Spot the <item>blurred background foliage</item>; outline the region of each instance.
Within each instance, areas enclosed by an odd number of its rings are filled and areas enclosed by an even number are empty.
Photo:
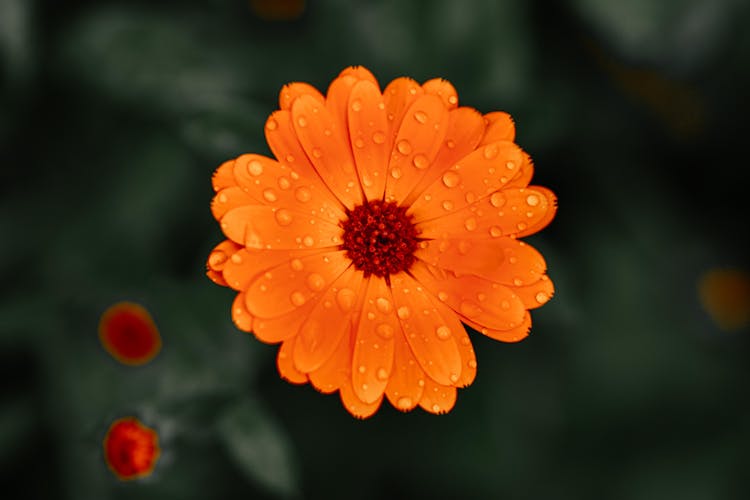
[[[82,1],[0,0],[0,385],[0,487],[4,498],[134,499],[275,498],[453,498],[702,499],[747,498],[750,431],[747,296],[728,305],[742,320],[726,332],[715,304],[737,287],[702,306],[698,289],[702,274],[713,269],[747,269],[747,90],[750,86],[750,8],[740,0],[519,1],[281,0]],[[535,314],[531,337],[518,344],[499,344],[474,333],[479,375],[449,415],[402,414],[385,405],[373,419],[356,421],[337,399],[278,379],[274,349],[234,329],[228,313],[233,294],[210,283],[203,274],[207,252],[223,238],[209,211],[211,171],[224,160],[246,152],[268,152],[261,129],[284,83],[305,80],[323,90],[345,65],[371,68],[382,84],[404,74],[422,81],[439,75],[453,82],[463,103],[485,112],[503,108],[516,118],[519,143],[536,159],[535,183],[551,187],[559,195],[559,216],[547,230],[528,239],[545,254],[558,294]],[[140,302],[153,314],[165,344],[159,357],[142,368],[118,365],[99,345],[96,330],[101,311],[119,299]],[[158,430],[164,453],[152,477],[133,483],[119,483],[102,462],[101,441],[111,421],[132,414]]]

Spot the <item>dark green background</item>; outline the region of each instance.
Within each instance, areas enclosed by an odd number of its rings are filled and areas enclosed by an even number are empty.
[[[310,1],[302,18],[287,22],[261,21],[244,1],[80,1],[0,0],[0,454],[0,496],[24,498],[116,499],[301,498],[439,498],[714,499],[747,498],[750,431],[748,332],[722,333],[699,306],[696,286],[701,273],[713,267],[747,266],[747,134],[750,40],[748,6],[739,0],[629,1]],[[528,240],[544,253],[558,293],[549,304],[533,313],[532,335],[520,344],[501,344],[473,334],[479,365],[478,377],[449,415],[401,414],[385,404],[371,420],[353,420],[337,398],[283,382],[276,373],[274,349],[235,329],[230,320],[231,291],[213,285],[204,275],[205,256],[223,238],[209,211],[211,173],[222,161],[245,152],[267,152],[262,127],[284,82],[305,80],[323,90],[344,66],[365,64],[384,85],[397,76],[448,78],[457,87],[461,102],[485,112],[502,109],[516,117],[519,143],[536,159],[535,182],[552,188],[559,196],[559,214],[551,226]],[[163,353],[145,368],[124,368],[105,354],[95,334],[99,316],[106,306],[123,299],[140,302],[152,312],[163,336]],[[164,452],[154,476],[137,483],[119,484],[101,461],[101,440],[112,419],[133,414],[159,430]]]

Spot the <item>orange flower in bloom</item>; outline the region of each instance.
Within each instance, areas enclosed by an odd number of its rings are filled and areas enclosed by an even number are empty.
[[[133,417],[126,417],[115,421],[110,427],[105,437],[103,445],[105,460],[108,466],[117,477],[122,480],[132,480],[147,476],[152,473],[160,454],[160,449],[158,445],[158,435],[154,430],[144,425],[137,419]]]
[[[127,365],[141,365],[146,363],[159,353],[161,346],[161,340],[159,332],[149,313],[140,305],[128,302],[120,302],[110,307],[102,314],[99,325],[99,337],[104,348],[117,360]]]
[[[527,336],[531,323],[529,311],[548,301],[554,291],[542,255],[519,238],[538,232],[552,220],[556,209],[556,197],[546,188],[528,185],[534,171],[529,156],[514,143],[514,125],[508,113],[494,112],[483,116],[472,108],[458,106],[456,90],[446,80],[434,79],[420,85],[407,77],[394,80],[382,92],[372,74],[362,67],[347,68],[331,84],[325,96],[306,83],[292,83],[281,89],[280,108],[266,120],[265,137],[276,159],[248,153],[221,165],[212,178],[216,194],[211,208],[226,237],[208,256],[208,277],[239,292],[231,309],[236,325],[266,343],[282,343],[276,360],[282,377],[296,384],[309,382],[324,394],[338,391],[347,410],[361,419],[375,413],[384,396],[398,409],[406,412],[418,405],[430,413],[445,413],[454,406],[457,389],[473,382],[477,367],[474,352],[462,322],[494,339],[513,343]]]

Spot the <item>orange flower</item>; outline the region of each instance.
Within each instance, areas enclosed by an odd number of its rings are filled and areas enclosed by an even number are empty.
[[[116,420],[110,427],[105,437],[103,445],[105,460],[112,472],[121,480],[132,480],[147,476],[152,473],[160,454],[160,449],[158,445],[158,435],[154,430],[144,425],[137,419],[133,417],[127,417]]]
[[[470,385],[476,374],[475,354],[462,322],[492,338],[512,343],[528,335],[531,322],[528,311],[545,303],[554,293],[542,255],[518,238],[538,232],[553,219],[556,208],[556,197],[546,188],[528,185],[534,171],[530,157],[514,143],[514,125],[508,113],[494,112],[483,116],[472,108],[459,107],[455,88],[446,80],[434,79],[420,85],[408,78],[394,79],[382,93],[373,75],[363,67],[346,68],[329,86],[326,97],[306,83],[290,83],[280,92],[280,108],[266,120],[265,135],[276,160],[250,153],[221,164],[212,178],[216,195],[210,208],[227,238],[208,255],[208,276],[217,283],[238,290],[231,312],[236,325],[266,343],[281,343],[276,362],[282,377],[293,383],[310,383],[322,393],[339,392],[346,410],[363,419],[375,413],[384,396],[399,410],[408,411],[418,405],[432,414],[448,412],[456,401],[456,388]]]
[[[142,365],[154,358],[161,349],[161,340],[159,332],[148,311],[138,304],[127,302],[120,302],[110,307],[102,314],[99,325],[99,338],[106,351],[123,364],[132,365]]]

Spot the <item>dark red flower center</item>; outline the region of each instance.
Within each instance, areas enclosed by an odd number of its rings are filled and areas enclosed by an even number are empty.
[[[379,277],[387,277],[409,269],[415,260],[414,254],[418,244],[417,231],[412,221],[412,217],[406,214],[406,208],[399,206],[395,203],[378,200],[365,202],[348,212],[348,218],[340,223],[344,231],[342,249],[347,251],[346,256],[352,260],[356,269],[363,271],[366,277],[373,274]]]

